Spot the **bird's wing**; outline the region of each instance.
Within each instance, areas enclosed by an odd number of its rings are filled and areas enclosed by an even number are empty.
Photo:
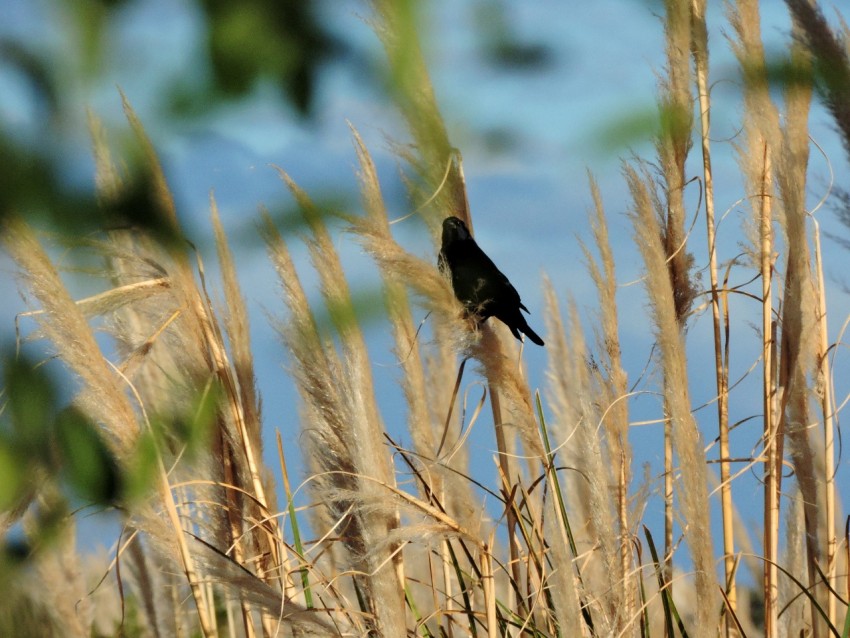
[[[519,300],[519,295],[507,277],[498,268],[485,252],[476,244],[475,246],[476,254],[475,259],[479,261],[482,271],[486,271],[491,283],[495,289]]]

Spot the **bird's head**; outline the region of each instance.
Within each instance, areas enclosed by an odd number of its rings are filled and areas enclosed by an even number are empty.
[[[455,241],[462,241],[471,239],[471,235],[465,223],[459,218],[454,216],[450,216],[443,220],[442,229],[442,242],[444,246]]]

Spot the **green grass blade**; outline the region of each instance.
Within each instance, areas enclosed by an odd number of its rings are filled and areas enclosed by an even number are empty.
[[[662,602],[664,609],[665,624],[668,636],[673,636],[673,619],[676,623],[683,638],[687,638],[688,634],[685,628],[672,597],[669,588],[665,587],[661,564],[659,560],[656,548],[650,532],[648,528],[644,525],[644,530],[652,558],[654,564],[660,592],[662,596]]]

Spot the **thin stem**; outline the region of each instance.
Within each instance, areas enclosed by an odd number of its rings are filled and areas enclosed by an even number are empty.
[[[818,324],[820,336],[819,353],[819,372],[821,392],[821,410],[824,422],[824,457],[823,461],[824,475],[826,532],[827,538],[826,572],[830,591],[837,591],[837,576],[836,572],[837,560],[836,510],[834,440],[833,402],[831,376],[828,354],[828,332],[824,280],[819,228],[815,221],[814,243],[817,283],[818,305]],[[837,624],[836,596],[830,595],[828,599],[828,615],[830,623]]]
[[[774,409],[775,383],[773,367],[774,343],[772,316],[772,214],[771,199],[768,195],[771,171],[769,150],[766,142],[764,146],[760,218],[762,295],[763,375],[763,430],[765,455],[764,498],[764,554],[766,559],[764,565],[765,638],[774,638],[778,635],[777,612],[778,586],[778,571],[776,567],[778,556],[779,505],[776,485],[778,480],[776,451],[776,436],[774,420]]]
[[[737,608],[737,591],[735,577],[734,517],[730,473],[730,463],[728,409],[728,360],[724,360],[724,352],[721,325],[721,307],[719,293],[717,266],[716,235],[710,141],[710,98],[708,86],[708,63],[707,32],[705,18],[705,0],[692,0],[693,51],[700,108],[701,140],[705,189],[705,203],[712,313],[714,340],[718,425],[719,429],[721,493],[725,580],[725,596],[730,613],[725,614],[725,631],[727,637],[736,635],[737,629],[733,619]]]

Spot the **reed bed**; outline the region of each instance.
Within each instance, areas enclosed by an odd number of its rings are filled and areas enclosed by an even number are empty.
[[[46,340],[79,384],[71,407],[94,425],[119,476],[143,476],[148,488],[109,496],[124,528],[95,587],[86,580],[94,571],[75,549],[73,518],[2,585],[10,603],[0,615],[0,633],[15,635],[238,636],[848,636],[848,540],[835,479],[837,418],[843,403],[834,397],[835,328],[827,325],[826,286],[817,220],[806,208],[809,109],[816,88],[845,134],[849,34],[834,32],[809,2],[788,0],[795,26],[787,63],[793,73],[774,92],[761,38],[757,1],[742,0],[725,5],[742,80],[741,134],[732,142],[745,189],[736,212],[747,236],[727,255],[716,212],[711,125],[711,77],[704,1],[665,0],[666,65],[659,73],[656,155],[623,162],[634,241],[642,259],[646,314],[655,334],[647,375],[624,362],[621,324],[620,285],[603,194],[592,174],[587,183],[593,200],[581,249],[597,293],[594,326],[582,322],[582,309],[545,281],[546,388],[529,388],[517,342],[495,321],[474,330],[432,257],[413,254],[397,243],[370,151],[352,126],[362,204],[358,211],[325,211],[281,169],[280,176],[301,214],[300,234],[283,233],[268,214],[258,221],[287,313],[273,318],[299,398],[300,449],[276,447],[282,484],[275,485],[256,382],[246,308],[214,197],[210,203],[224,303],[213,303],[202,259],[185,241],[162,169],[137,117],[125,101],[128,120],[145,155],[154,204],[171,240],[142,230],[108,230],[84,248],[102,258],[109,285],[96,296],[73,300],[35,231],[18,217],[4,222],[2,238],[36,304],[32,339]],[[387,51],[397,104],[409,124],[413,145],[396,149],[411,169],[408,185],[435,243],[440,220],[451,213],[472,222],[460,157],[451,147],[422,58],[410,4],[373,0],[373,21]],[[373,378],[374,368],[332,229],[341,224],[379,268],[405,412],[388,414]],[[660,397],[654,427],[663,429],[663,472],[647,476],[635,452],[633,401],[648,390]],[[732,362],[733,336],[757,340],[758,357],[743,376],[759,378],[762,411],[743,416]],[[93,117],[98,192],[106,207],[128,188]],[[2,514],[2,530],[33,530],[55,491],[34,489]],[[468,430],[490,423],[497,459],[487,483],[478,480]],[[318,300],[305,288],[290,247],[304,241],[319,282]],[[698,181],[706,245],[698,245],[688,225],[688,188]],[[707,376],[715,382],[712,418],[693,404],[692,383]],[[712,363],[688,359],[688,344],[708,325]],[[735,489],[748,470],[762,483],[760,504]],[[478,378],[486,383],[486,399],[467,404],[466,388]],[[751,530],[739,509],[763,513],[763,529]],[[95,337],[95,319],[113,339],[110,352]],[[384,423],[404,420],[406,446]],[[292,484],[302,484],[310,504],[298,506]],[[295,457],[306,467],[306,477],[289,476]],[[731,431],[751,452],[742,454],[730,445]],[[425,331],[415,318],[428,313]]]

